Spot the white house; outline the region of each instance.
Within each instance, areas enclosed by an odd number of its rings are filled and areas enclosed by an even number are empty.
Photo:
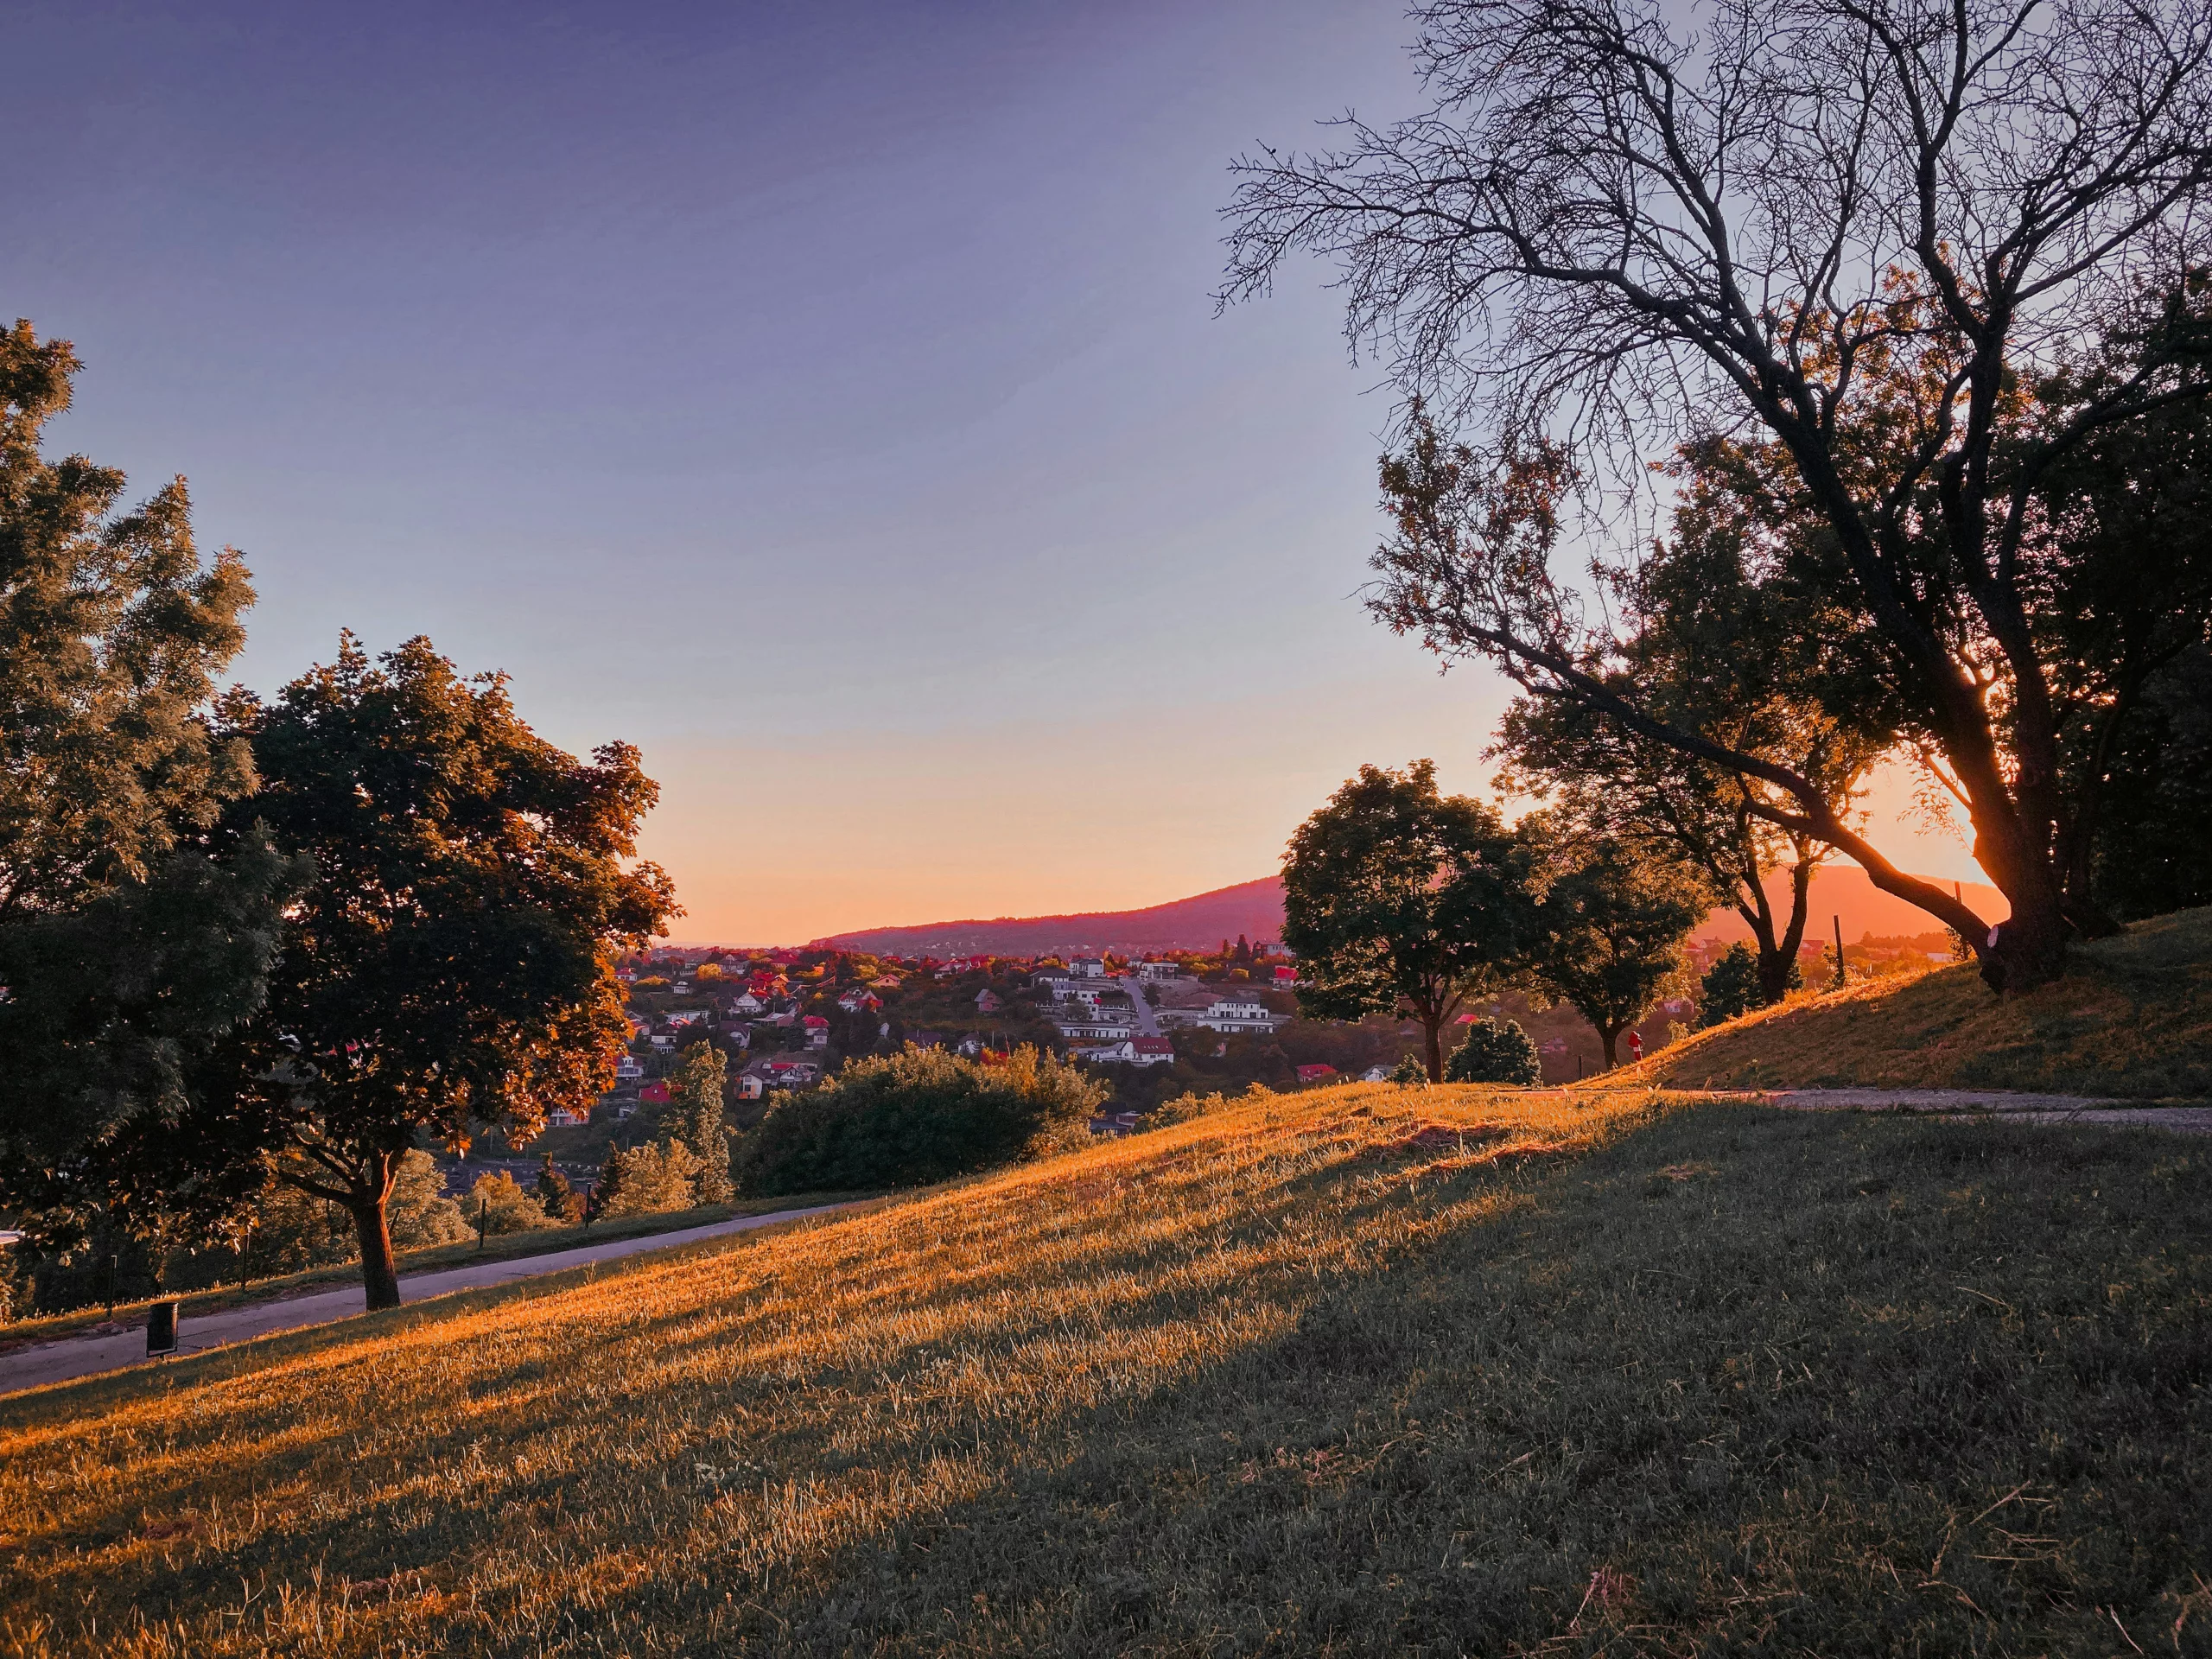
[[[1280,1022],[1261,1001],[1217,996],[1194,1022],[1224,1033],[1271,1033]]]
[[[748,989],[733,999],[729,1005],[729,1012],[734,1016],[742,1018],[760,1014],[766,1006],[760,998]]]
[[[641,1063],[632,1056],[625,1054],[617,1062],[614,1074],[617,1083],[640,1080],[645,1075],[645,1070]]]
[[[1116,1043],[1135,1035],[1134,1015],[1101,1012],[1089,1016],[1071,1014],[1057,1017],[1056,1023],[1063,1037],[1071,1039],[1094,1039]]]
[[[1184,971],[1183,963],[1171,961],[1147,961],[1136,964],[1135,976],[1140,981],[1151,982],[1171,980],[1182,976]]]
[[[1076,957],[1069,964],[1069,973],[1078,979],[1105,977],[1106,965],[1103,959],[1093,957]]]

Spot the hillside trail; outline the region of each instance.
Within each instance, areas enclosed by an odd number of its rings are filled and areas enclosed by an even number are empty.
[[[2152,1127],[2185,1134],[2212,1134],[2212,1104],[2154,1105],[2120,1099],[2059,1094],[1965,1090],[1833,1088],[1758,1091],[1713,1091],[1722,1096],[1800,1110],[1907,1111],[1955,1117],[1995,1116],[2011,1122],[2104,1127]]]
[[[739,1217],[684,1230],[588,1245],[539,1255],[477,1263],[401,1278],[400,1287],[404,1306],[465,1289],[503,1284],[595,1263],[849,1209],[866,1199]],[[332,1322],[365,1312],[365,1292],[358,1284],[220,1311],[180,1323],[178,1358],[276,1332]],[[148,1363],[143,1325],[120,1332],[95,1330],[0,1354],[0,1396]]]

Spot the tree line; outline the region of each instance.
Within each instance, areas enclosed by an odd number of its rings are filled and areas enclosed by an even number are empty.
[[[633,747],[611,741],[582,760],[539,738],[516,710],[503,674],[464,675],[421,637],[372,658],[353,636],[268,700],[219,682],[240,650],[253,588],[238,553],[199,554],[183,480],[126,510],[123,474],[78,455],[48,459],[41,435],[69,403],[76,355],[22,321],[0,337],[0,1208],[50,1250],[224,1237],[272,1187],[337,1208],[352,1224],[371,1307],[398,1301],[388,1205],[423,1145],[459,1148],[493,1123],[530,1135],[556,1109],[585,1109],[608,1086],[628,1035],[614,962],[679,914],[665,874],[635,857],[637,828],[657,796]]]
[[[1346,118],[1317,154],[1263,150],[1238,162],[1224,304],[1263,294],[1296,257],[1316,255],[1338,272],[1352,346],[1382,359],[1404,397],[1380,480],[1390,531],[1373,558],[1372,613],[1447,662],[1488,662],[1520,687],[1498,747],[1516,778],[1702,870],[1751,924],[1769,1001],[1795,960],[1813,866],[1839,853],[1954,931],[2000,995],[2061,975],[2069,944],[2152,912],[2211,901],[2212,519],[2206,486],[2212,429],[2212,7],[2204,0],[2077,0],[2031,7],[1916,0],[1712,0],[1681,10],[1622,0],[1439,0],[1414,10],[1425,109],[1389,126]],[[1908,759],[1931,798],[1959,810],[2011,915],[1995,925],[1946,887],[1895,868],[1866,836],[1862,796],[1876,760]],[[1792,899],[1777,915],[1758,877],[1786,863]]]

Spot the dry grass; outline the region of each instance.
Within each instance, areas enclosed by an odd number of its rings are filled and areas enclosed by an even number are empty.
[[[0,1406],[0,1645],[22,1654],[604,1654],[739,1651],[1278,1651],[2103,1650],[2120,1633],[2185,1652],[2212,1624],[2212,1526],[2204,1515],[2212,1201],[2202,1152],[2157,1137],[1793,1115],[1653,1098],[1366,1085],[1276,1099],[792,1234],[639,1262],[620,1275],[405,1310],[131,1379],[56,1389]]]
[[[1671,1088],[1873,1087],[1996,1089],[2150,1098],[2200,1098],[2212,1094],[2212,911],[2196,909],[2139,924],[2120,937],[2080,948],[2066,977],[2026,995],[1999,1001],[1967,965],[1941,969],[1905,980],[1881,980],[1760,1011],[1669,1047],[1607,1082]]]

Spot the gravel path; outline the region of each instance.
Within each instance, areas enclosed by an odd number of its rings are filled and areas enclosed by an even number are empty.
[[[403,1300],[409,1304],[457,1291],[499,1284],[846,1209],[849,1203],[791,1210],[531,1256],[480,1263],[406,1277],[399,1281]],[[192,1354],[277,1332],[334,1321],[363,1313],[365,1293],[356,1284],[184,1319],[180,1326],[180,1355]],[[147,1363],[143,1325],[119,1332],[94,1331],[0,1354],[0,1395]]]

